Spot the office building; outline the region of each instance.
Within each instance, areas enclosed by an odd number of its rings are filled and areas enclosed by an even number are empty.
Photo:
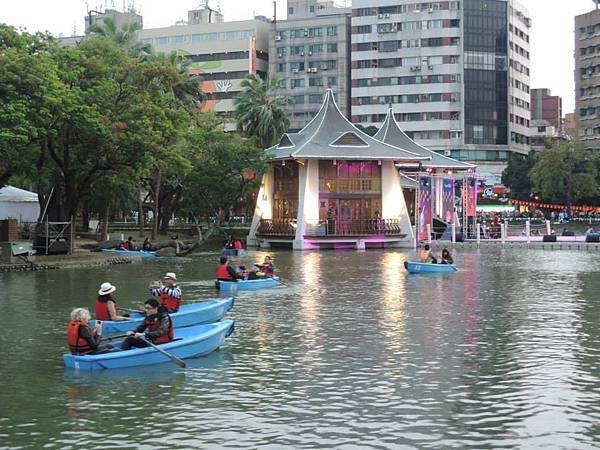
[[[600,150],[600,10],[597,8],[591,12],[575,17],[575,93],[576,97],[575,110],[575,123],[577,131],[577,137],[585,147]]]
[[[511,152],[525,153],[529,151],[530,102],[529,81],[529,36],[530,20],[525,9],[513,0],[477,0],[416,2],[409,0],[354,0],[351,25],[351,114],[353,123],[380,126],[390,105],[396,119],[410,137],[426,147],[454,158],[476,163],[479,171],[493,184],[498,182]]]
[[[552,96],[550,90],[545,88],[540,89],[531,89],[531,121],[542,121],[546,122],[558,132],[562,131],[562,100],[560,96]]]
[[[307,0],[288,1],[287,8],[288,19],[284,21],[276,21],[270,33],[269,42],[269,73],[281,77],[279,94],[291,96],[293,104],[290,108],[290,131],[297,131],[304,127],[317,113],[323,101],[323,95],[328,86],[335,93],[341,112],[349,118],[349,110],[350,8],[339,8],[331,1]]]

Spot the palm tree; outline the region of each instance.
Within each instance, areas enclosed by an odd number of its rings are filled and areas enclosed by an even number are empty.
[[[141,28],[141,24],[133,22],[125,24],[123,27],[118,27],[112,18],[108,17],[101,22],[97,22],[90,27],[90,32],[109,38],[131,55],[137,57],[149,56],[152,52],[152,48],[150,44],[144,44],[138,40],[137,33]]]
[[[154,53],[151,58],[152,60],[162,62],[176,69],[179,73],[181,77],[179,82],[173,86],[173,95],[184,109],[191,111],[195,111],[206,99],[206,95],[202,90],[202,79],[200,75],[193,75],[189,73],[190,67],[190,61],[182,55],[175,51],[173,51],[167,54],[163,53]]]
[[[242,91],[234,98],[235,109],[234,116],[237,122],[238,129],[255,138],[262,148],[266,148],[276,143],[288,129],[290,120],[287,108],[292,102],[291,97],[276,95],[280,78],[274,77],[267,81],[252,73],[241,83]]]

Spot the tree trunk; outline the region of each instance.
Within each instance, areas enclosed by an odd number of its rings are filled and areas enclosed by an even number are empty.
[[[152,234],[152,240],[155,240],[158,233],[159,221],[160,217],[159,201],[160,195],[161,173],[160,169],[157,169],[156,181],[154,197],[154,212]]]
[[[138,190],[138,217],[139,233],[139,237],[144,237],[144,228],[145,224],[143,207],[142,188],[141,184],[140,183]]]
[[[102,225],[100,235],[101,235],[100,239],[101,241],[108,240],[109,223],[110,213],[110,206],[106,205],[103,216],[102,221]]]
[[[82,228],[86,233],[89,229],[90,217],[90,213],[89,208],[85,207],[82,211]]]

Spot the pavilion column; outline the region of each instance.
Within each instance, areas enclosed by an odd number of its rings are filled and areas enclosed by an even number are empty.
[[[434,209],[435,213],[439,218],[443,217],[442,205],[443,193],[443,180],[441,177],[441,173],[437,173],[438,176],[433,178],[434,182],[433,186],[434,190],[435,205]]]
[[[295,238],[293,244],[293,248],[297,250],[306,250],[318,248],[305,241],[304,236],[308,227],[312,225],[317,226],[319,221],[319,160],[304,160],[299,162],[299,186],[297,226]]]
[[[400,181],[400,177],[393,161],[383,161],[381,169],[382,195],[382,219],[393,219],[399,221],[401,232],[406,234],[406,242],[411,246],[414,239],[414,234]]]
[[[270,166],[263,176],[260,188],[257,196],[255,209],[250,230],[247,239],[247,245],[252,246],[257,246],[258,242],[256,236],[261,219],[273,219],[273,193],[274,179],[272,166]]]

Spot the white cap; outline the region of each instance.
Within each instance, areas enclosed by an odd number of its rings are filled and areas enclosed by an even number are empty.
[[[176,275],[176,274],[172,272],[169,272],[165,274],[164,279],[172,279],[176,281],[177,280]]]

